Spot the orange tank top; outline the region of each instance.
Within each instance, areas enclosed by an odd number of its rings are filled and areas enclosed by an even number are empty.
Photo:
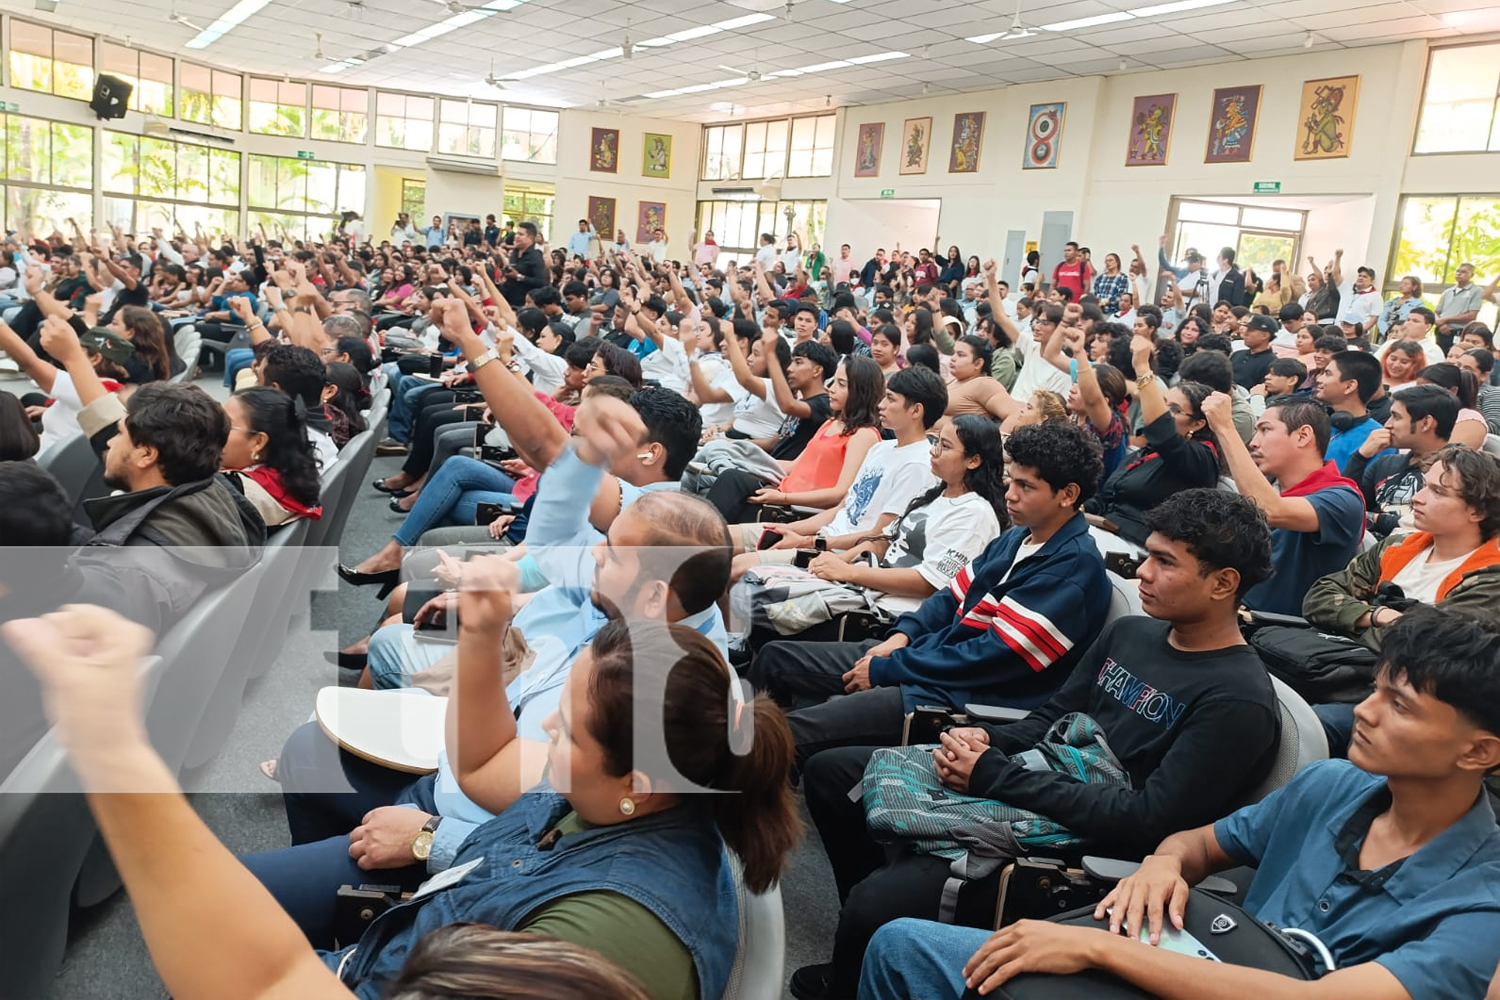
[[[853,435],[845,436],[832,431],[836,421],[832,419],[825,422],[808,444],[777,488],[782,493],[797,493],[831,488],[837,485],[848,445]]]

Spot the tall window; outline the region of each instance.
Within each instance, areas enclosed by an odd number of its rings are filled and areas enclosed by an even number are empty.
[[[9,114],[0,116],[3,127],[3,173],[4,227],[45,236],[55,229],[72,235],[67,220],[74,219],[86,230],[92,220],[93,128]]]
[[[364,144],[368,131],[369,94],[363,89],[314,84],[312,90],[310,126],[312,139]]]
[[[741,177],[747,179],[768,177],[784,171],[786,163],[788,120],[748,122],[745,127],[745,144]]]
[[[769,233],[776,237],[778,247],[783,245],[788,231],[787,208],[792,209],[791,230],[797,233],[804,246],[822,242],[826,223],[827,201],[739,201],[717,200],[698,202],[697,233],[712,230],[721,249],[720,266],[731,263],[745,264],[753,258],[759,246],[759,238],[762,233]]]
[[[260,134],[300,137],[307,136],[307,111],[308,87],[306,83],[252,77],[250,81],[249,131]]]
[[[557,133],[559,118],[558,112],[533,109],[506,105],[503,110],[503,127],[501,141],[502,159],[547,164],[555,164],[557,160]]]
[[[378,92],[376,100],[376,145],[425,152],[432,149],[434,103],[433,98],[382,92]]]
[[[1272,262],[1280,258],[1293,266],[1299,258],[1298,249],[1305,227],[1306,211],[1271,209],[1216,202],[1174,199],[1169,211],[1174,239],[1169,251],[1177,260],[1188,247],[1197,247],[1211,258],[1219,248],[1227,246],[1236,249],[1236,265],[1242,268],[1251,267],[1260,276],[1270,274]]]
[[[537,225],[542,241],[549,241],[551,232],[555,190],[549,186],[538,186],[523,185],[507,182],[504,187],[503,198],[504,218],[517,224],[528,221]]]
[[[283,230],[297,239],[323,236],[332,230],[341,212],[347,210],[364,212],[366,178],[364,166],[266,155],[251,154],[248,159],[246,199],[251,226],[263,225],[274,235]]]
[[[1475,264],[1478,280],[1486,280],[1500,270],[1500,193],[1468,196],[1405,196],[1402,200],[1391,267],[1385,277],[1387,290],[1397,288],[1401,276],[1414,275],[1422,279],[1425,293],[1432,297],[1452,283],[1454,272],[1465,262]]]
[[[791,140],[786,176],[793,177],[831,177],[835,126],[835,116],[827,115],[808,118],[792,119]]]
[[[496,150],[497,105],[447,99],[441,99],[438,139],[438,151],[444,153],[494,159]]]
[[[425,207],[426,194],[425,179],[402,178],[401,211],[407,213],[414,223],[420,228],[427,223]]]
[[[102,184],[106,217],[111,222],[137,234],[157,227],[170,236],[179,224],[190,233],[199,225],[208,233],[238,233],[242,156],[234,150],[110,131],[103,132]]]
[[[84,100],[91,100],[94,80],[93,38],[13,19],[10,24],[9,83],[13,87]]]
[[[183,120],[235,131],[242,127],[242,79],[240,75],[185,62],[180,64],[180,116]]]
[[[144,52],[104,40],[101,51],[101,60],[104,73],[120,78],[131,84],[133,88],[128,104],[130,110],[166,117],[174,117],[173,59]]]
[[[740,124],[705,127],[703,133],[704,157],[701,179],[710,181],[737,179],[740,175],[744,136],[744,126]]]
[[[1500,151],[1500,116],[1497,112],[1497,98],[1500,94],[1500,42],[1432,49],[1414,149],[1415,153]]]

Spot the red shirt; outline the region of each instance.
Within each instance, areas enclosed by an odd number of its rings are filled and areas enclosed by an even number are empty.
[[[1053,286],[1060,288],[1069,288],[1072,292],[1072,301],[1077,302],[1085,292],[1085,283],[1087,279],[1087,268],[1085,262],[1080,258],[1070,264],[1066,262],[1060,263],[1053,270]]]
[[[919,263],[914,266],[914,274],[916,287],[925,287],[936,283],[939,275],[938,267],[932,262]]]

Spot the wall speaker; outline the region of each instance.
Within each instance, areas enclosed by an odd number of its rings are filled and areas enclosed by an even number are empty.
[[[111,75],[101,75],[96,82],[89,106],[100,119],[119,119],[125,117],[129,98],[134,87],[129,83]]]

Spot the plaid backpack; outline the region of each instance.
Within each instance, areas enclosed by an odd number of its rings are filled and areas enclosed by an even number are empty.
[[[950,859],[952,876],[944,890],[941,919],[950,923],[962,882],[983,877],[1033,848],[1072,846],[1083,841],[1053,819],[991,799],[958,793],[941,785],[932,758],[933,745],[880,749],[875,752],[865,770],[860,791],[868,829],[876,841],[902,845],[915,853]],[[1106,742],[1105,735],[1095,720],[1082,713],[1069,713],[1055,722],[1041,743],[1011,758],[1030,770],[1056,770],[1084,783],[1130,787],[1130,778]]]

